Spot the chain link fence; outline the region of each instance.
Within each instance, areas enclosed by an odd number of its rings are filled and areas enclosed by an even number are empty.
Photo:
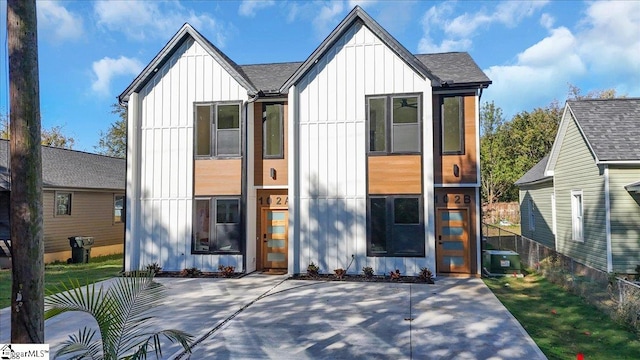
[[[483,238],[482,250],[490,249],[509,250],[517,252],[524,267],[540,273],[550,281],[579,296],[609,314],[615,319],[626,324],[637,332],[640,332],[640,282],[628,280],[617,274],[611,274],[585,265],[552,249],[538,243],[528,238],[489,224],[483,224]]]

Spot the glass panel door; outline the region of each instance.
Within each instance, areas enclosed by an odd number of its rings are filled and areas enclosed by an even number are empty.
[[[436,247],[437,271],[443,273],[468,273],[470,270],[469,257],[469,242],[468,213],[468,209],[437,209],[436,220]]]
[[[287,269],[288,239],[287,240],[288,230],[288,210],[280,210],[262,209],[262,234],[263,262],[265,270],[274,269]]]

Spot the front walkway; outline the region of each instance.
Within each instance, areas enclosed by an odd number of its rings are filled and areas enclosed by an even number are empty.
[[[353,359],[546,359],[538,347],[480,279],[438,278],[435,285],[417,284],[335,282],[285,280],[286,276],[253,274],[240,279],[202,279],[158,278],[168,288],[165,305],[157,309],[155,322],[159,326],[184,330],[196,336],[197,342],[191,355],[182,354],[178,345],[165,345],[163,355],[167,358],[200,359]],[[66,314],[46,321],[46,340],[54,351],[59,343],[86,323],[85,315]],[[0,311],[0,343],[8,342],[8,308]]]

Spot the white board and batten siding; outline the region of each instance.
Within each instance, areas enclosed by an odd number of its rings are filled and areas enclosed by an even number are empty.
[[[221,101],[242,101],[247,99],[247,91],[197,42],[189,37],[137,95],[131,97],[129,106],[136,109],[137,119],[132,119],[136,137],[130,150],[135,158],[127,165],[139,168],[131,170],[132,175],[128,180],[128,194],[135,194],[135,201],[127,203],[136,206],[127,224],[136,224],[127,229],[126,269],[133,270],[156,262],[167,271],[178,271],[186,268],[195,267],[203,271],[216,271],[219,263],[236,266],[236,271],[242,271],[242,255],[191,255],[192,212],[193,208],[193,160],[194,102]]]
[[[423,265],[435,269],[433,241],[427,241],[426,258],[367,257],[366,238],[367,179],[366,168],[366,112],[365,95],[404,93],[422,93],[423,139],[425,169],[432,169],[431,98],[430,81],[424,79],[410,67],[365,26],[355,23],[290,91],[290,104],[298,102],[291,110],[297,121],[290,121],[290,134],[297,134],[289,166],[297,173],[289,182],[297,200],[289,206],[294,219],[290,219],[290,243],[296,243],[300,248],[290,248],[290,259],[295,258],[288,271],[296,273],[305,271],[310,262],[316,263],[324,273],[332,273],[335,268],[347,268],[353,254],[355,259],[348,273],[359,273],[363,266],[371,266],[379,275],[398,268],[405,274],[416,274]],[[432,177],[424,178],[425,223],[432,224],[431,199]],[[429,229],[424,229],[428,239],[434,238]]]

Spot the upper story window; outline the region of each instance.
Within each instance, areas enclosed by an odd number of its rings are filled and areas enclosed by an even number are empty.
[[[372,96],[367,98],[368,116],[367,123],[369,134],[368,152],[372,153],[388,154],[407,153],[421,153],[421,119],[422,115],[421,102],[421,97],[418,95],[382,95],[380,96]]]
[[[71,206],[72,194],[68,192],[56,192],[55,197],[55,215],[71,215]]]
[[[198,157],[216,157],[237,156],[241,156],[241,133],[240,129],[241,109],[241,104],[237,103],[214,103],[216,104],[196,105],[195,115],[196,117],[195,130],[196,134],[195,139],[195,155]]]
[[[282,159],[284,154],[283,106],[280,104],[269,104],[265,103],[262,108],[263,116],[263,158],[269,158]]]
[[[446,96],[442,98],[441,109],[441,121],[442,135],[441,148],[442,154],[464,154],[464,97],[460,96]]]

